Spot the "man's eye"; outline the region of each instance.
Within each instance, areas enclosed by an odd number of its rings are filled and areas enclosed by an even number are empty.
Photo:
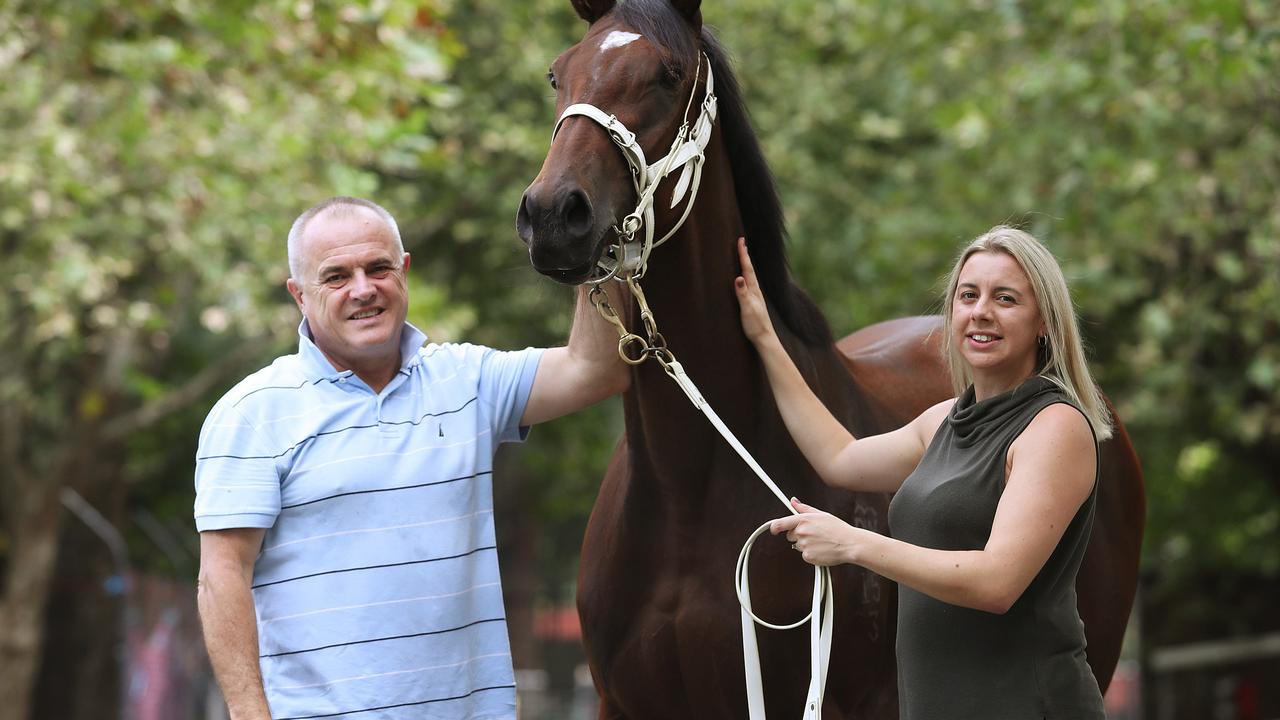
[[[322,283],[331,285],[339,283],[343,280],[343,276],[334,274],[323,277]]]
[[[557,79],[554,71],[548,71],[547,75],[547,79],[552,89],[558,89],[557,83]]]

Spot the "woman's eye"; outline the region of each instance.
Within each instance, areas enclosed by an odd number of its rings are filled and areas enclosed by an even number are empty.
[[[558,89],[556,77],[554,71],[548,71],[547,75],[547,79],[552,89]]]

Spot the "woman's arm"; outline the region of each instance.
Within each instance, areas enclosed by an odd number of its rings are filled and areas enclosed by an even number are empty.
[[[735,282],[744,332],[756,348],[761,358],[773,393],[786,427],[808,461],[827,484],[863,491],[896,491],[918,463],[930,438],[950,408],[951,399],[931,408],[913,422],[895,431],[858,440],[838,421],[809,387],[783,346],[774,329],[747,250],[745,240],[738,239],[742,273]]]
[[[1025,591],[1055,549],[1066,528],[1092,490],[1096,475],[1096,446],[1084,416],[1068,405],[1058,403],[1042,410],[1009,449],[1007,481],[995,515],[991,535],[982,551],[946,551],[923,548],[846,524],[838,518],[793,500],[801,514],[773,521],[771,532],[785,533],[808,562],[818,565],[853,563],[947,603],[995,613],[1005,613]]]

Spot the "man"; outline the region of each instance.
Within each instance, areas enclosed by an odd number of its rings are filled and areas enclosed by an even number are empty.
[[[217,403],[202,428],[197,458],[195,516],[201,535],[199,605],[208,651],[233,720],[325,718],[515,718],[515,691],[495,551],[491,478],[493,453],[500,442],[522,440],[529,426],[581,408],[625,389],[630,377],[616,353],[616,336],[580,293],[568,347],[505,352],[469,345],[423,345],[426,336],[407,323],[406,272],[410,262],[391,214],[368,200],[335,197],[302,213],[289,233],[290,291],[302,313],[298,353],[282,357],[238,384]]]

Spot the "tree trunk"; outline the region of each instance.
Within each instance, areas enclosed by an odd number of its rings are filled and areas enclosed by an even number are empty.
[[[59,498],[60,484],[49,478],[27,478],[16,483],[11,529],[11,548],[7,558],[3,597],[0,601],[0,666],[5,670],[0,675],[0,705],[6,716],[24,720],[30,717],[32,694],[37,670],[40,666],[46,602],[57,559],[59,535],[64,517]]]
[[[97,534],[73,515],[64,522],[59,541],[60,549],[46,603],[42,660],[33,688],[32,719],[55,718],[62,720],[114,720],[121,717],[122,697],[126,681],[122,663],[125,638],[122,625],[124,578],[119,575],[111,550]],[[126,487],[118,481],[117,465],[105,459],[95,464],[93,486],[86,486],[84,498],[115,527],[120,528]]]
[[[530,511],[535,489],[532,480],[522,471],[518,459],[520,449],[503,449],[495,461],[494,486],[495,517],[504,600],[513,664],[516,669],[540,668],[533,622],[537,589],[536,555],[538,535],[537,513]]]

